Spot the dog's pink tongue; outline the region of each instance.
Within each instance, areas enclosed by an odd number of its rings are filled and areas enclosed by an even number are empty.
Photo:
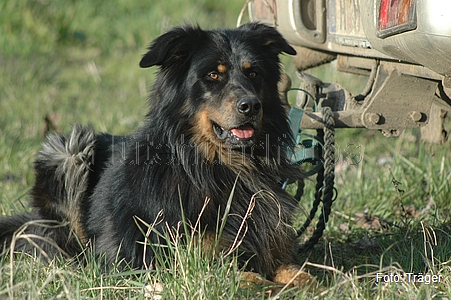
[[[234,128],[230,130],[232,133],[232,134],[241,139],[246,139],[251,138],[254,134],[254,128],[250,125],[244,125],[237,128]]]

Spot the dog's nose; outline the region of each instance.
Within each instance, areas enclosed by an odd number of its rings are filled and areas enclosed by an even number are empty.
[[[260,111],[261,107],[261,103],[260,102],[257,98],[253,97],[247,97],[242,99],[237,102],[237,108],[240,113],[245,115],[246,116],[252,116],[256,114]]]

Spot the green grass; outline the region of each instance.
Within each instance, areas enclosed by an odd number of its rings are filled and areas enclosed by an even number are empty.
[[[51,114],[57,115],[59,129],[67,132],[73,123],[92,124],[97,130],[120,134],[130,133],[139,125],[146,111],[146,97],[154,78],[154,70],[139,69],[138,63],[150,41],[169,27],[187,22],[198,23],[204,28],[233,27],[244,1],[205,1],[157,0],[145,2],[136,0],[90,1],[39,1],[7,0],[0,3],[0,150],[0,216],[26,210],[29,190],[33,183],[32,163],[43,139],[44,117]],[[338,163],[336,173],[337,199],[324,237],[314,250],[303,255],[300,260],[320,281],[320,291],[306,296],[330,299],[436,299],[449,298],[451,294],[450,260],[451,254],[451,155],[449,143],[441,146],[422,144],[417,130],[408,130],[398,139],[387,139],[375,131],[353,129],[337,131]],[[260,299],[264,296],[259,288],[241,286],[236,258],[227,256],[214,259],[200,255],[200,248],[172,244],[168,266],[147,272],[128,270],[117,272],[102,273],[95,259],[87,252],[84,263],[64,259],[47,263],[21,253],[2,255],[0,259],[0,299],[66,298],[71,299],[112,299],[121,298],[142,299],[155,288],[167,299]],[[442,282],[429,284],[406,282],[376,283],[376,274],[405,274],[410,272],[444,276]],[[326,81],[339,81],[356,94],[362,87],[362,79],[350,76],[331,77],[330,66],[311,71]],[[300,204],[308,212],[312,202],[314,181],[307,183],[306,193]],[[280,297],[301,297],[305,291],[288,291]],[[285,68],[294,79],[294,69],[289,59],[284,58]],[[296,227],[306,219],[302,213],[296,222]]]

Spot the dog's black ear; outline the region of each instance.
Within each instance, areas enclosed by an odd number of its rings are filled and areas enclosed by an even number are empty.
[[[140,62],[140,68],[146,68],[157,65],[162,65],[166,62],[171,61],[179,61],[185,58],[190,52],[205,32],[198,27],[195,27],[190,25],[186,25],[181,27],[177,27],[172,29],[155,39],[150,46],[148,52],[143,57]]]
[[[272,27],[256,22],[252,22],[243,25],[239,28],[253,32],[254,37],[258,38],[263,47],[275,52],[278,54],[284,52],[291,55],[296,55],[295,49],[288,44],[288,43],[276,29]]]

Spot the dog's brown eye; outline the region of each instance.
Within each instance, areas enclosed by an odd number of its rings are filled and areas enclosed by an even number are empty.
[[[209,78],[213,80],[218,80],[219,78],[219,74],[216,72],[210,72],[208,75]]]
[[[257,73],[252,71],[248,73],[248,77],[252,79],[256,77],[257,75]]]

